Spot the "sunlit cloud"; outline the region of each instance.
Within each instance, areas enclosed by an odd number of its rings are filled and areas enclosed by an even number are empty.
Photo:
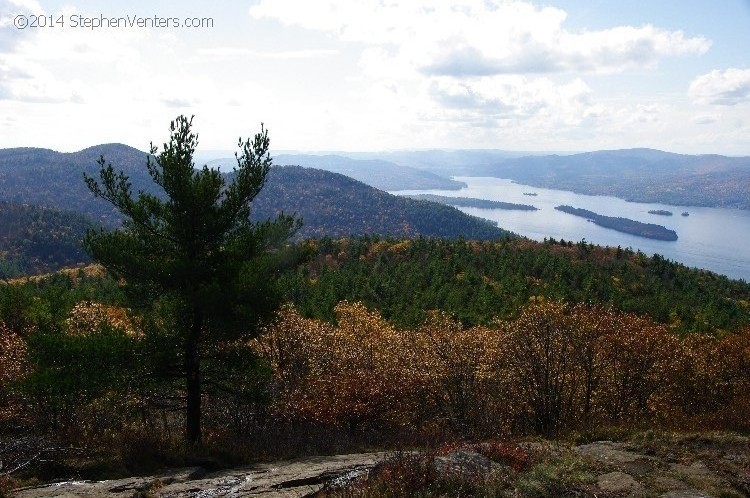
[[[725,105],[730,106],[750,101],[750,69],[743,69],[732,68],[722,71],[716,70],[698,77],[690,84],[689,93],[695,102],[703,104]]]
[[[263,0],[249,10],[254,18],[272,18],[281,23],[326,32],[344,41],[393,47],[393,57],[406,59],[426,74],[444,76],[477,76],[575,71],[580,72],[619,72],[634,68],[652,67],[665,57],[706,53],[712,44],[703,36],[688,37],[681,31],[660,29],[648,24],[639,27],[621,26],[600,30],[570,31],[564,25],[567,15],[563,10],[552,7],[539,7],[523,2],[466,1],[436,4],[430,1],[414,2],[381,2],[376,0],[311,2],[306,0]]]

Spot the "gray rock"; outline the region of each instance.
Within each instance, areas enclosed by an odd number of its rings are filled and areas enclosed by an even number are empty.
[[[653,468],[656,462],[654,458],[631,450],[625,444],[608,441],[600,441],[575,447],[575,451],[581,455],[595,460],[601,463],[615,468],[624,472],[638,476],[642,476],[648,474]]]
[[[660,498],[712,498],[712,495],[694,490],[676,490],[674,491],[670,491],[661,495],[660,494]]]
[[[632,497],[639,497],[643,496],[643,486],[630,475],[619,471],[609,473],[598,476],[597,481],[597,487],[606,493],[621,494],[625,494]]]
[[[669,468],[673,471],[686,476],[696,478],[716,478],[716,474],[714,472],[707,468],[705,464],[699,461],[695,461],[689,465],[685,465],[676,463],[671,463]]]
[[[131,478],[98,482],[70,481],[16,490],[14,496],[22,498],[79,497],[95,498],[114,497],[131,497],[140,493],[166,498],[197,498],[262,496],[267,498],[300,497],[319,491],[326,483],[338,479],[345,479],[371,468],[379,461],[385,458],[385,453],[360,454],[313,457],[269,464],[261,464],[246,468],[209,473],[199,468],[181,469],[156,476]]]

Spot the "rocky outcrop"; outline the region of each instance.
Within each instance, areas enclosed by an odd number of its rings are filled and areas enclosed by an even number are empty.
[[[199,467],[174,470],[160,475],[94,482],[82,481],[68,481],[16,490],[14,496],[21,498],[80,497],[94,498],[115,497],[138,497],[187,498],[240,497],[261,496],[266,498],[301,497],[312,495],[327,485],[343,485],[350,479],[368,471],[385,456],[380,453],[359,454],[313,457],[267,464],[259,464],[246,468],[210,473]]]

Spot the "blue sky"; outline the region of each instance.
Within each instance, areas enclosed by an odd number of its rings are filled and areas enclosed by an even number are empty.
[[[362,150],[439,148],[493,148],[511,150],[574,151],[648,146],[681,153],[750,154],[750,1],[731,0],[718,2],[662,0],[651,2],[597,0],[535,2],[483,0],[436,1],[410,0],[292,0],[144,2],[0,0],[0,147],[38,146],[71,152],[96,143],[121,142],[143,149],[166,138],[168,121],[179,114],[194,114],[203,149],[232,150],[239,135],[253,134],[265,121],[275,150]],[[211,18],[214,27],[194,28],[74,28],[70,22],[75,17]],[[18,29],[14,25],[17,16],[41,15],[64,20],[64,26]]]

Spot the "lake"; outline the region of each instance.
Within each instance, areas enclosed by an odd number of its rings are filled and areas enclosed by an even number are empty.
[[[463,212],[498,222],[500,227],[538,241],[550,238],[578,241],[582,239],[600,245],[630,247],[651,255],[657,253],[691,267],[704,268],[734,278],[750,281],[750,211],[716,208],[676,206],[664,204],[636,203],[609,196],[591,196],[566,191],[525,186],[506,179],[484,177],[454,177],[469,186],[457,191],[431,190],[391,192],[398,195],[425,193],[456,197],[460,196],[534,205],[539,211],[487,209],[460,207]],[[567,205],[590,210],[602,215],[621,217],[665,226],[677,232],[678,241],[661,241],[634,236],[598,226],[582,218],[554,210],[557,205]],[[649,210],[670,210],[674,216],[649,215]],[[683,211],[690,212],[688,217],[680,216]],[[532,191],[536,196],[523,195]]]

